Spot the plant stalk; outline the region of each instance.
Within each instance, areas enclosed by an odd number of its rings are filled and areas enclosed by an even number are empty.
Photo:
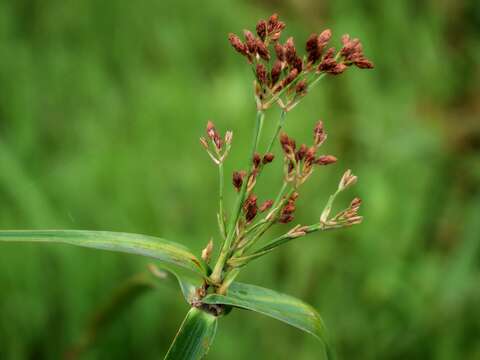
[[[221,283],[223,270],[231,250],[230,248],[234,238],[236,225],[239,217],[244,200],[247,188],[248,178],[246,178],[242,185],[242,187],[236,201],[229,223],[227,235],[218,259],[211,276],[212,281],[217,284]],[[251,152],[247,162],[247,170],[251,167],[252,158],[257,150],[264,119],[264,112],[261,110],[257,110],[257,112],[253,135]]]

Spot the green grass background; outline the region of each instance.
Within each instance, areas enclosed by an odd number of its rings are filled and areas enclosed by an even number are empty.
[[[314,305],[322,314],[342,359],[480,359],[480,66],[480,10],[475,1],[364,1],[342,0],[239,1],[7,0],[0,2],[0,225],[2,229],[62,228],[108,230],[152,234],[186,244],[198,254],[216,230],[217,171],[197,142],[207,119],[214,119],[218,128],[234,130],[234,146],[226,168],[228,174],[243,163],[244,149],[248,146],[255,114],[249,68],[226,41],[228,32],[254,27],[257,19],[278,11],[287,23],[286,33],[296,36],[299,47],[310,33],[332,27],[337,46],[343,32],[362,38],[366,53],[376,64],[375,71],[349,71],[340,77],[326,79],[288,116],[287,131],[302,141],[309,141],[315,120],[324,119],[329,135],[324,151],[338,156],[338,164],[318,170],[304,188],[299,201],[298,221],[314,222],[344,169],[351,167],[360,178],[356,188],[338,199],[345,204],[356,194],[364,198],[364,224],[347,230],[315,235],[290,244],[248,267],[239,279],[295,295]],[[149,260],[99,251],[59,246],[1,244],[0,251],[0,359],[59,359],[67,346],[76,340],[94,306],[126,277],[143,269]],[[166,287],[143,297],[118,320],[85,359],[161,359],[187,310],[179,292]],[[209,359],[320,359],[318,343],[307,335],[274,320],[248,312],[235,311],[220,322],[219,332]],[[265,198],[280,184],[281,167],[277,163],[262,180],[261,193]],[[272,130],[279,111],[268,112],[265,127]],[[228,186],[227,204],[234,198]]]

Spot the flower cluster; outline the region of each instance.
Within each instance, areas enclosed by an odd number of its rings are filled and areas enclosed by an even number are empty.
[[[210,144],[205,137],[200,137],[200,142],[211,158],[217,165],[223,162],[230,151],[233,134],[230,130],[226,132],[224,138],[222,138],[216,129],[214,123],[208,120],[206,128],[206,134],[210,140]],[[212,147],[213,149],[214,152],[212,152]]]
[[[283,44],[280,40],[285,25],[275,13],[267,20],[261,20],[257,23],[255,36],[250,30],[244,30],[244,40],[233,34],[229,34],[229,40],[235,50],[244,56],[251,65],[255,76],[255,92],[257,103],[257,114],[252,148],[245,168],[232,172],[231,182],[236,193],[236,202],[231,212],[225,212],[223,206],[223,163],[230,150],[233,132],[229,131],[222,137],[210,120],[207,124],[207,136],[200,139],[202,145],[219,169],[219,203],[218,222],[223,241],[219,256],[212,271],[209,284],[215,288],[217,293],[223,294],[237,275],[240,268],[252,260],[262,256],[290,240],[315,232],[350,226],[361,222],[362,218],[358,213],[361,202],[360,198],[354,198],[349,207],[333,216],[330,215],[337,195],[353,185],[357,179],[349,170],[345,172],[336,190],[330,197],[317,222],[310,225],[297,224],[261,248],[255,247],[272,226],[288,224],[294,222],[300,187],[312,176],[314,169],[336,163],[338,159],[334,155],[321,154],[319,150],[327,138],[323,122],[318,120],[313,129],[312,145],[297,142],[283,131],[287,115],[322,77],[328,74],[339,75],[353,65],[361,69],[373,68],[373,64],[364,56],[362,45],[358,39],[351,39],[347,34],[342,38],[343,46],[338,52],[328,45],[333,35],[329,29],[310,35],[305,44],[306,54],[302,56],[298,54],[293,37],[288,38]],[[281,187],[276,196],[261,201],[256,191],[256,186],[266,166],[275,160],[274,144],[279,144],[284,164]],[[265,110],[275,103],[281,107],[281,115],[274,132],[264,151],[260,151]],[[209,242],[202,256],[206,262],[210,261],[213,245]]]
[[[309,147],[305,143],[296,148],[296,142],[285,133],[280,134],[280,141],[284,155],[285,171],[285,180],[288,182],[294,182],[295,187],[297,187],[304,183],[309,177],[312,174],[314,165],[318,165],[320,166],[332,164],[336,162],[337,158],[331,155],[316,155],[318,149],[326,139],[326,134],[324,131],[322,121],[318,121],[314,128],[314,140],[313,145]]]
[[[362,69],[370,69],[374,67],[373,63],[364,56],[362,46],[358,39],[353,39],[347,34],[342,37],[343,46],[338,53],[334,47],[327,47],[332,37],[331,29],[326,29],[319,34],[314,33],[309,36],[305,44],[306,55],[302,56],[298,55],[293,37],[289,37],[282,45],[280,41],[281,34],[285,27],[285,23],[279,20],[278,14],[273,14],[267,21],[262,19],[257,24],[256,29],[257,37],[250,30],[244,30],[244,40],[233,33],[229,34],[229,40],[234,49],[246,58],[251,65],[256,77],[256,91],[257,105],[259,109],[266,109],[274,103],[278,103],[281,108],[289,110],[298,104],[299,100],[315,85],[319,77],[326,74],[339,75],[352,65]]]

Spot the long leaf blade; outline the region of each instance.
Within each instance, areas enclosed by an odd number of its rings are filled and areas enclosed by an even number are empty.
[[[207,353],[214,339],[216,333],[218,322],[217,317],[213,316],[213,315],[196,308],[192,307],[188,313],[175,337],[173,342],[164,360],[198,360],[203,358]]]
[[[334,355],[328,341],[324,324],[319,314],[313,307],[294,297],[284,294],[276,292],[270,289],[243,283],[235,282],[229,287],[227,295],[211,294],[206,297],[201,301],[207,304],[221,304],[228,305],[253,311],[272,317],[311,334],[324,343],[327,357],[328,359],[332,359]]]
[[[204,276],[207,274],[204,266],[185,246],[156,237],[136,234],[101,231],[67,230],[5,230],[0,232],[0,241],[9,242],[37,242],[60,243],[112,251],[134,254],[153,258],[171,264],[177,265]]]

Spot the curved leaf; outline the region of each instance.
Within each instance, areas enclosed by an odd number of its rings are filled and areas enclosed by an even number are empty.
[[[129,253],[149,257],[182,267],[206,277],[206,269],[202,262],[195,257],[186,247],[157,237],[135,234],[101,231],[65,230],[8,230],[6,231],[0,231],[0,241],[15,242],[43,242],[60,243],[106,250],[120,252]]]
[[[218,320],[215,316],[196,308],[192,307],[188,313],[175,337],[171,346],[164,359],[165,360],[195,360],[202,359],[207,353],[214,339],[216,333]]]
[[[176,280],[170,279],[177,282],[187,303],[191,305],[196,301],[197,295],[196,290],[203,285],[203,279],[190,272],[185,271],[182,269],[173,269],[169,266],[161,264],[159,268],[164,270],[171,274]]]
[[[243,283],[235,282],[229,287],[227,295],[211,294],[202,299],[202,302],[208,304],[221,304],[228,305],[253,311],[269,316],[305,331],[313,335],[324,343],[326,351],[327,358],[331,360],[334,356],[328,341],[324,324],[319,314],[313,307],[294,297],[280,293],[261,287]]]

